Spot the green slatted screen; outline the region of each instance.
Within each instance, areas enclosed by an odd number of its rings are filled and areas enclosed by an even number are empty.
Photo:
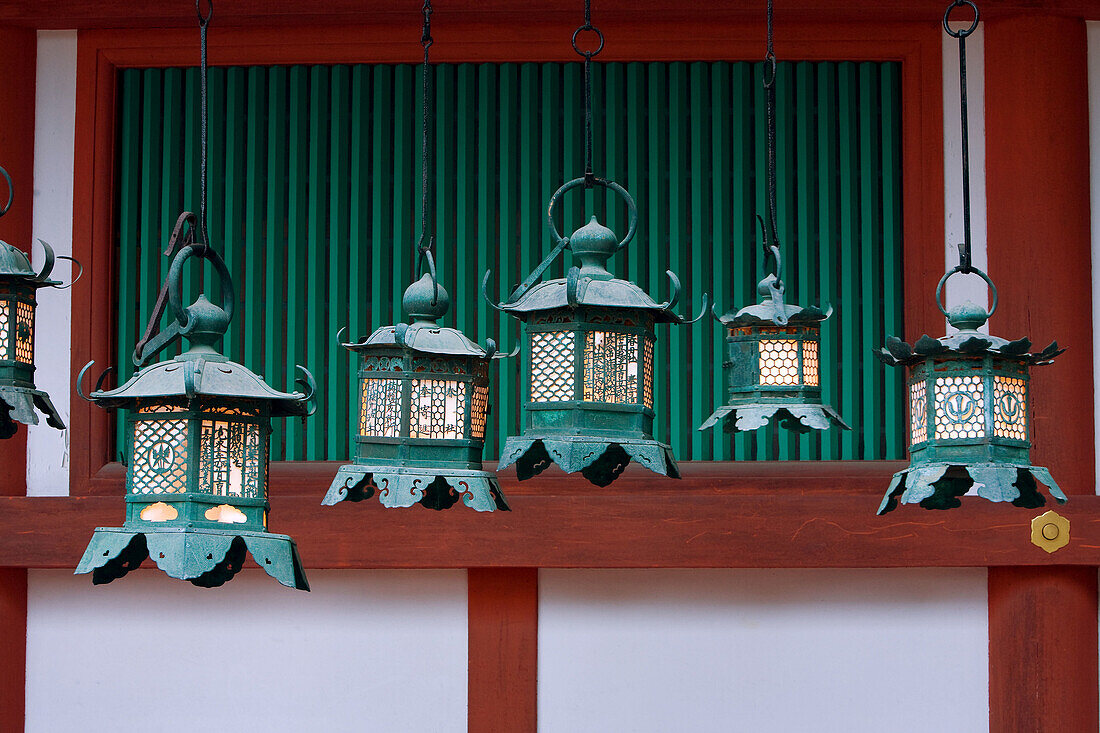
[[[216,68],[210,71],[210,227],[213,244],[223,249],[242,303],[225,350],[282,389],[295,362],[307,365],[318,379],[321,401],[316,417],[275,427],[272,456],[281,460],[348,458],[355,364],[335,340],[342,325],[357,337],[400,318],[400,295],[411,277],[419,228],[419,76],[411,65]],[[679,459],[896,459],[904,456],[903,395],[896,370],[883,370],[870,355],[887,333],[902,333],[901,104],[897,63],[780,63],[778,83],[778,205],[789,295],[799,303],[831,302],[838,311],[822,330],[824,395],[855,429],[803,437],[772,430],[731,438],[720,431],[701,433],[695,429],[725,398],[723,333],[712,319],[688,328],[658,327],[655,405],[658,437],[671,443]],[[759,63],[699,63],[594,64],[596,170],[623,183],[639,203],[639,236],[612,265],[661,301],[669,296],[665,268],[676,270],[684,285],[681,305],[696,311],[705,290],[724,308],[754,300],[759,251],[754,214],[763,212],[764,116]],[[517,344],[517,323],[492,311],[479,297],[481,274],[493,268],[492,294],[504,294],[536,265],[551,246],[542,226],[544,203],[560,184],[583,170],[582,68],[579,64],[445,64],[437,67],[434,195],[440,274],[455,303],[450,320],[480,342],[491,336],[507,351]],[[196,69],[123,70],[119,85],[118,208],[119,282],[118,361],[124,375],[168,264],[161,252],[179,210],[198,206]],[[526,363],[520,357],[497,370],[486,458],[496,456],[503,435],[517,433]],[[621,232],[626,213],[600,191],[565,199],[566,232],[579,225],[586,205]],[[560,262],[547,275],[563,275]]]

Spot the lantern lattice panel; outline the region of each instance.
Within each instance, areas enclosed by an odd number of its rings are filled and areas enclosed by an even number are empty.
[[[911,443],[915,445],[927,441],[927,385],[925,379],[911,383],[910,388],[910,397]]]
[[[410,406],[411,413],[409,437],[415,438],[457,440],[465,438],[465,409],[467,383],[448,380],[428,379],[430,380],[414,380],[411,385]]]
[[[808,386],[819,386],[819,345],[817,341],[807,340],[802,342],[803,356],[803,383]]]
[[[940,439],[969,439],[985,437],[984,383],[981,376],[938,377],[935,382],[935,438]]]
[[[2,301],[0,304],[0,359],[7,360],[11,358],[9,350],[9,333],[11,324],[10,311],[11,301]]]
[[[1011,377],[995,376],[993,382],[993,402],[994,436],[1024,441],[1028,439],[1028,431],[1026,411],[1026,380]]]
[[[360,434],[364,436],[399,437],[401,430],[401,380],[367,378],[362,380],[362,393],[360,403]]]
[[[479,385],[474,387],[471,409],[471,437],[475,439],[484,439],[488,407],[488,385]]]
[[[532,333],[531,392],[530,402],[567,401],[575,398],[574,378],[574,333],[569,331]]]
[[[260,426],[255,424],[204,420],[201,426],[201,447],[199,473],[199,491],[222,496],[255,497],[263,496],[264,446]]]
[[[20,301],[17,303],[15,331],[15,359],[28,364],[33,364],[33,338],[34,310],[31,304]]]
[[[134,421],[133,448],[133,465],[131,469],[131,492],[137,494],[162,493],[181,493],[187,490],[188,462],[187,439],[188,421],[178,419],[152,419]]]
[[[584,399],[588,401],[626,404],[638,402],[637,380],[638,376],[638,335],[597,331],[586,333],[584,356]]]
[[[648,339],[643,339],[643,406],[653,409],[653,342]]]
[[[760,384],[770,386],[795,386],[799,384],[798,367],[798,341],[790,339],[766,339],[759,342],[759,362]]]

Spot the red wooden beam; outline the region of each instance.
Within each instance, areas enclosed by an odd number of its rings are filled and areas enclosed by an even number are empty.
[[[1055,338],[1071,347],[1053,366],[1035,370],[1031,381],[1035,408],[1033,461],[1050,467],[1072,495],[1069,506],[1092,502],[1095,483],[1093,428],[1091,290],[1086,31],[1082,20],[1035,14],[988,21],[985,34],[988,235],[991,275],[1000,287],[1002,307],[993,322],[993,331],[1010,338],[1026,335],[1043,344]],[[1095,568],[1004,568],[989,570],[990,732],[1047,731],[1098,731],[1097,576]]]
[[[473,733],[535,733],[537,726],[538,570],[533,568],[505,568],[501,569],[469,569],[468,574],[468,732]]]

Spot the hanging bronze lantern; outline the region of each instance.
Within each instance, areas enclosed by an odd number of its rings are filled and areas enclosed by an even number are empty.
[[[619,184],[595,178],[595,183],[618,193],[627,204],[631,221],[626,236],[619,242],[613,232],[593,218],[567,238],[560,235],[553,221],[554,207],[564,193],[585,183],[582,177],[564,184],[550,199],[547,222],[557,247],[503,303],[491,305],[525,322],[530,366],[523,436],[508,437],[497,470],[515,463],[520,481],[533,477],[553,462],[569,473],[578,471],[597,486],[607,486],[634,460],[658,474],[680,478],[670,447],[653,439],[653,375],[655,323],[692,324],[670,310],[678,300],[680,286],[676,275],[667,271],[673,290],[669,301],[659,304],[632,282],[615,278],[606,268],[607,260],[634,237],[638,216],[633,199]],[[571,249],[580,266],[571,267],[566,278],[537,282],[550,263],[565,249]]]
[[[714,316],[727,330],[729,385],[730,396],[727,404],[717,409],[698,429],[707,430],[722,421],[727,432],[756,430],[776,418],[782,427],[801,433],[837,427],[851,429],[831,406],[822,403],[820,382],[824,370],[820,360],[820,324],[831,315],[832,308],[804,307],[786,304],[776,220],[776,101],[775,96],[776,62],[773,40],[773,9],[770,1],[767,7],[767,51],[765,56],[763,85],[766,92],[767,118],[767,219],[762,221],[765,263],[770,261],[775,268],[758,283],[757,289],[762,302],[720,315],[715,309]]]
[[[717,409],[698,429],[706,430],[724,420],[727,432],[755,430],[778,418],[783,427],[799,432],[827,429],[832,425],[850,429],[837,412],[821,400],[820,325],[831,313],[831,309],[790,305],[784,302],[784,286],[779,277],[779,249],[773,246],[770,251],[776,262],[776,273],[767,275],[758,285],[761,303],[715,316],[728,331],[727,338],[730,398],[727,404]]]
[[[1036,482],[1044,484],[1060,504],[1067,500],[1047,469],[1030,465],[1031,405],[1029,395],[1029,367],[1050,364],[1062,351],[1054,342],[1038,353],[1029,353],[1030,342],[1027,338],[1011,341],[977,331],[995,311],[997,300],[994,284],[983,271],[959,265],[944,276],[936,289],[937,305],[946,280],[957,272],[973,272],[987,281],[994,297],[989,311],[968,301],[943,312],[957,332],[935,340],[925,335],[912,346],[892,336],[877,354],[886,365],[908,367],[910,465],[893,477],[877,513],[884,514],[900,504],[917,504],[930,509],[946,509],[961,506],[960,497],[971,491],[981,498],[1028,508],[1043,506],[1046,502]]]
[[[416,504],[438,510],[450,508],[458,502],[478,511],[509,510],[494,473],[482,469],[482,457],[489,404],[489,367],[497,348],[491,339],[485,349],[470,341],[460,330],[438,326],[437,321],[448,312],[450,301],[446,290],[436,284],[432,274],[426,274],[405,291],[402,304],[414,322],[379,328],[366,339],[343,345],[360,356],[359,393],[355,462],[341,467],[322,503],[329,506],[345,500],[362,501],[376,495],[386,507],[410,507]]]
[[[46,392],[36,388],[34,381],[34,360],[36,293],[39,288],[63,289],[71,286],[50,279],[56,255],[46,242],[39,240],[45,255],[42,271],[35,273],[24,252],[0,240],[0,440],[15,436],[18,424],[37,425],[39,420],[34,408],[46,415],[47,425],[63,431],[66,426]],[[9,199],[0,212],[1,217],[10,209],[14,194],[11,179],[7,171],[0,167],[0,172],[9,184]],[[75,262],[71,257],[60,257]]]
[[[440,511],[461,503],[477,511],[509,510],[494,473],[483,470],[482,459],[489,406],[489,368],[498,348],[490,338],[483,349],[458,330],[437,324],[450,308],[450,297],[437,280],[429,227],[429,125],[432,96],[430,91],[431,2],[426,0],[422,8],[423,90],[421,237],[417,247],[420,267],[428,270],[405,290],[402,302],[413,323],[378,328],[367,338],[343,345],[360,356],[355,462],[341,467],[321,504],[331,505],[344,501],[363,501],[376,495],[386,508],[420,506]]]
[[[294,541],[289,536],[268,533],[268,442],[271,417],[310,416],[315,388],[310,372],[299,366],[306,392],[282,393],[271,388],[256,374],[219,353],[216,346],[227,330],[233,311],[233,286],[228,272],[218,253],[206,246],[188,244],[175,255],[166,283],[174,321],[153,340],[145,339],[134,353],[137,366],[180,336],[189,340],[190,348],[178,357],[142,368],[118,389],[93,391],[87,399],[106,409],[128,409],[126,498],[127,512],[123,527],[97,527],[75,573],[91,573],[95,584],[107,583],[135,569],[149,556],[168,575],[204,587],[220,586],[240,571],[246,551],[270,575],[284,585],[303,590],[309,589]],[[189,308],[180,306],[180,288],[184,262],[196,255],[211,262],[221,278],[222,301],[219,307],[201,295]],[[157,324],[163,307],[159,302],[150,324]],[[80,383],[93,361],[78,376],[77,391],[84,398]]]
[[[928,509],[947,509],[961,506],[960,496],[972,494],[994,502],[1010,502],[1017,507],[1034,508],[1047,503],[1037,486],[1044,483],[1059,504],[1068,500],[1046,468],[1030,465],[1032,414],[1029,393],[1030,367],[1048,364],[1063,351],[1055,341],[1038,353],[1029,353],[1031,342],[1026,338],[1010,341],[978,331],[997,309],[997,291],[989,275],[972,265],[969,183],[967,98],[965,42],[980,22],[978,10],[971,0],[953,0],[943,17],[944,32],[959,40],[963,186],[964,242],[958,245],[960,263],[941,278],[935,292],[937,306],[957,332],[934,340],[925,334],[912,346],[892,336],[876,354],[887,365],[908,367],[910,466],[893,476],[877,513],[884,514],[903,504],[917,504]],[[979,275],[990,289],[992,303],[988,310],[969,301],[946,310],[940,301],[945,284],[956,273]],[[953,9],[968,5],[974,12],[973,22],[966,29],[952,30],[948,19]]]

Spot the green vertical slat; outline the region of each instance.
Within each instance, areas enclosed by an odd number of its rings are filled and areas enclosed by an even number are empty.
[[[521,276],[516,265],[519,245],[517,216],[519,192],[516,166],[519,134],[517,122],[521,113],[520,101],[519,68],[515,63],[501,66],[499,107],[500,111],[499,148],[499,210],[498,241],[499,261],[496,265],[504,279],[512,281]],[[504,436],[512,433],[512,417],[519,409],[519,396],[513,370],[499,370],[501,375],[508,375],[508,380],[498,377],[494,385],[496,397],[492,416],[497,428],[491,436],[487,435],[486,449],[490,455],[497,455]],[[506,317],[495,317],[496,324],[494,329],[500,350],[507,354],[514,346],[514,319]],[[489,306],[479,299],[480,306],[484,309]]]
[[[687,249],[690,245],[687,169],[689,165],[689,120],[677,111],[689,109],[689,82],[687,64],[677,62],[670,65],[668,80],[669,127],[667,200],[669,229],[669,257],[668,268],[679,276],[684,286],[682,293],[684,302],[690,304],[690,281],[685,270],[687,262]],[[681,428],[690,418],[690,372],[686,373],[692,363],[686,329],[682,327],[668,327],[663,335],[667,341],[670,363],[679,366],[683,378],[670,380],[668,408],[669,424],[669,441],[676,455],[682,460],[690,460],[690,437]],[[667,280],[659,285],[662,292],[669,287]],[[658,286],[655,281],[650,287]]]
[[[182,116],[182,72],[179,68],[164,69],[162,77],[163,91],[161,180],[160,239],[157,243],[157,249],[163,251],[176,220],[181,211],[182,196],[180,167],[182,150],[180,144]],[[159,281],[163,282],[171,263],[168,257],[158,256],[157,261],[160,267]],[[164,354],[171,357],[179,352],[179,344],[175,344]]]
[[[183,209],[197,214],[199,210],[200,189],[199,182],[199,159],[200,121],[201,107],[195,101],[199,98],[198,69],[189,68],[183,71],[182,138],[178,153],[181,158]],[[181,287],[183,302],[192,303],[199,293],[199,278],[192,273],[198,268],[185,268],[182,279]]]
[[[711,126],[711,146],[710,151],[712,175],[710,181],[711,236],[710,279],[712,299],[719,312],[729,306],[732,260],[734,252],[731,226],[730,205],[733,190],[730,184],[732,131],[731,126],[731,67],[727,62],[719,62],[711,66],[710,104]],[[723,327],[711,319],[711,314],[705,314],[701,328],[711,333],[712,385],[711,411],[725,403],[728,395],[726,374],[722,364],[726,358],[725,333]],[[726,433],[720,428],[709,430],[711,443],[710,454],[715,460],[730,460],[730,442]]]
[[[245,204],[246,156],[246,134],[247,130],[246,109],[247,78],[244,68],[232,67],[226,70],[225,95],[226,116],[217,119],[224,120],[224,199],[225,203],[224,212],[217,220],[219,227],[211,220],[211,230],[220,233],[220,242],[211,242],[221,247],[225,261],[236,287],[237,307],[248,301],[248,284],[244,282],[242,224],[247,213]],[[222,347],[226,355],[235,360],[242,360],[241,344],[243,332],[247,325],[244,317],[239,316],[234,318]]]
[[[539,211],[543,209],[552,195],[566,179],[562,173],[562,149],[561,126],[563,112],[562,83],[562,65],[546,63],[541,65],[541,108],[539,112],[541,128],[539,171],[540,180]],[[549,234],[545,228],[544,215],[540,215],[540,242],[535,261],[537,265],[556,243],[550,241]],[[564,271],[560,259],[545,270],[544,279],[560,278]],[[561,212],[557,221],[563,235],[568,235],[568,218],[562,226]]]
[[[286,379],[286,359],[287,343],[284,336],[290,312],[286,284],[286,263],[288,244],[286,235],[288,147],[287,111],[288,109],[286,67],[273,67],[267,71],[267,169],[265,199],[266,251],[264,257],[265,268],[264,327],[262,341],[266,381],[277,388],[292,381]],[[285,421],[274,421],[269,450],[272,460],[284,459]]]
[[[467,334],[482,344],[488,336],[495,335],[495,311],[481,298],[477,296],[477,285],[480,281],[480,274],[494,268],[509,278],[511,270],[506,253],[510,250],[503,214],[499,223],[500,246],[493,248],[493,233],[498,230],[498,210],[502,212],[508,200],[504,180],[498,181],[501,169],[509,165],[497,166],[503,113],[497,94],[497,66],[493,64],[481,64],[478,68],[478,117],[477,202],[476,216],[480,232],[476,243],[471,242],[477,249],[476,257],[469,258],[477,264],[474,271],[463,276],[471,307],[476,310],[477,328]],[[486,440],[496,454],[497,431],[487,432]],[[502,397],[498,391],[497,401]],[[511,160],[505,157],[502,162]]]
[[[120,385],[132,372],[131,356],[134,344],[134,334],[138,333],[137,289],[139,277],[140,245],[142,110],[141,106],[142,72],[135,69],[122,70],[120,77],[119,137],[118,146],[119,154],[118,199],[119,203],[118,226],[119,239],[118,276],[118,317],[119,329],[118,348],[115,355]],[[116,446],[125,446],[125,420],[116,420]]]
[[[434,145],[435,155],[434,207],[436,244],[435,255],[438,269],[449,292],[457,296],[456,284],[461,275],[456,257],[455,210],[455,177],[456,147],[452,132],[455,128],[456,93],[455,89],[456,71],[454,65],[437,65],[434,70],[436,113]],[[457,306],[452,304],[452,313],[448,315],[448,325],[454,323],[454,310]],[[502,273],[494,273],[495,277],[500,278]]]
[[[313,66],[310,70],[309,192],[307,204],[308,222],[307,237],[310,261],[306,269],[307,314],[305,336],[307,362],[310,368],[318,373],[326,373],[325,303],[327,299],[324,254],[328,247],[326,213],[330,193],[328,185],[330,69],[322,66]],[[324,455],[324,432],[330,409],[325,395],[321,395],[313,418],[306,422],[306,457],[311,460]]]
[[[650,186],[644,211],[647,219],[649,256],[646,278],[638,283],[649,292],[654,292],[655,286],[666,287],[667,279],[664,273],[668,266],[669,219],[668,214],[668,188],[667,184],[669,139],[668,120],[668,70],[666,64],[648,64],[648,77],[647,96],[649,123],[647,130]],[[654,436],[659,440],[671,443],[667,409],[669,397],[669,328],[664,326],[657,326],[657,342],[654,348],[654,383],[653,408],[656,415],[654,423]]]
[[[720,304],[721,312],[740,308],[756,299],[754,259],[752,254],[757,246],[756,208],[753,177],[754,165],[754,77],[752,64],[743,62],[732,65],[732,99],[742,101],[735,106],[731,122],[732,136],[732,218],[735,235],[732,239],[734,246],[730,254],[731,262],[736,263],[732,276],[733,288],[728,301]],[[754,440],[751,434],[737,433],[734,438],[733,459],[748,460],[754,456]]]
[[[562,67],[562,98],[561,159],[558,164],[561,175],[556,179],[559,186],[566,181],[584,175],[584,139],[582,90],[583,86],[582,64],[569,62]],[[575,230],[584,224],[591,213],[591,196],[582,189],[574,189],[562,197],[559,203],[561,214],[560,234],[567,237]],[[561,267],[567,269],[572,264],[570,255],[563,258]]]
[[[881,114],[882,148],[881,154],[883,257],[882,279],[885,289],[883,301],[883,323],[876,345],[883,343],[886,334],[903,334],[902,316],[904,300],[902,257],[901,124],[901,106],[899,65],[895,63],[883,64],[881,83]],[[897,458],[904,455],[907,413],[903,406],[905,398],[903,371],[898,369],[884,369],[884,402],[883,423],[885,427],[885,458]]]
[[[685,289],[681,310],[691,318],[712,274],[709,270],[713,243],[709,232],[711,175],[710,160],[711,121],[708,111],[709,100],[710,64],[696,62],[690,66],[691,125],[690,144],[690,216],[686,263],[691,268],[680,275],[690,280],[692,287]],[[711,460],[713,456],[709,437],[696,429],[709,415],[713,407],[712,372],[721,370],[719,353],[717,366],[709,337],[710,323],[680,327],[691,355],[691,375],[685,381],[689,389],[690,406],[678,428],[686,443],[690,439],[690,460]]]
[[[208,169],[207,220],[211,245],[220,248],[225,247],[226,200],[227,196],[226,163],[227,158],[226,123],[227,112],[226,99],[227,76],[225,68],[211,68],[208,72]],[[216,302],[220,302],[221,292],[218,285],[210,285],[217,280],[212,278],[212,268],[207,262],[201,266],[201,281],[196,284],[196,292],[203,293]],[[232,340],[226,337],[220,345],[231,359],[237,356],[236,352],[231,350]],[[199,275],[200,269],[198,265],[192,268],[195,275]],[[229,252],[220,249],[228,258]]]
[[[393,167],[391,177],[394,192],[393,211],[393,245],[395,249],[391,271],[394,285],[391,323],[398,323],[406,318],[401,302],[404,290],[413,279],[413,270],[416,260],[417,241],[414,236],[414,223],[419,217],[419,181],[415,172],[415,153],[420,147],[414,143],[414,134],[418,127],[415,111],[416,79],[411,65],[402,64],[395,67],[392,102],[394,115],[393,126]]]
[[[540,105],[540,70],[552,67],[545,65],[541,69],[536,63],[524,63],[520,70],[519,171],[519,263],[518,278],[523,278],[541,261],[540,248],[544,240],[541,214],[542,206],[539,172],[540,150]],[[522,347],[518,356],[518,376],[514,361],[505,362],[496,371],[501,386],[514,379],[520,406],[519,415],[513,417],[508,435],[518,434],[521,424],[520,419],[527,396],[527,385],[525,375],[529,374],[530,362],[528,350]],[[499,274],[491,283],[490,296],[496,298],[507,297],[506,289],[520,281]],[[520,324],[514,321],[510,326],[521,344],[525,343]]]
[[[647,202],[646,179],[646,117],[645,113],[646,87],[645,64],[633,62],[626,67],[625,95],[626,101],[626,155],[625,159],[627,188],[640,206]],[[648,233],[648,211],[646,216],[640,216],[635,240],[626,253],[627,276],[630,281],[637,283],[643,282],[646,270],[646,253],[652,245]]]
[[[159,69],[145,69],[143,73],[141,170],[139,255],[140,261],[137,284],[139,321],[141,329],[150,318],[160,287],[160,214],[162,207],[160,179],[161,175],[161,151],[162,73]],[[126,363],[131,362],[127,354]]]
[[[477,65],[463,64],[458,67],[456,107],[456,198],[455,203],[457,260],[459,264],[455,273],[455,302],[458,328],[468,334],[476,333],[477,303],[474,299],[475,288],[474,283],[477,279],[477,251],[480,247],[479,226],[477,219],[478,182],[478,150],[477,123],[479,112],[477,101]]]
[[[754,144],[753,149],[754,183],[752,205],[752,215],[766,222],[767,214],[767,157],[766,153],[767,125],[766,95],[762,85],[763,77],[763,64],[754,62],[752,79]],[[774,424],[770,424],[750,435],[751,450],[756,460],[774,460],[776,456],[776,443],[778,435]],[[764,259],[760,249],[760,243],[764,235],[757,227],[752,233],[751,241],[757,243],[749,246],[744,262],[752,264],[750,270],[753,283],[763,275]],[[753,285],[750,297],[755,300],[759,298]]]
[[[264,210],[265,176],[268,172],[263,111],[266,103],[266,73],[262,67],[247,68],[247,131],[245,145],[246,170],[244,184],[244,219],[242,263],[244,278],[240,291],[242,338],[241,361],[250,369],[261,373],[264,362],[264,332],[280,333],[282,316],[272,314],[271,323],[264,324],[266,274],[264,266],[264,252],[274,255],[271,248],[265,245]],[[279,388],[285,386],[280,382],[271,382],[272,386]]]
[[[784,263],[782,275],[786,284],[788,301],[806,305],[805,294],[800,286],[798,262],[804,258],[800,243],[794,235],[794,223],[796,208],[795,197],[794,102],[793,65],[789,63],[779,64],[776,73],[776,182],[777,234]],[[799,434],[789,430],[778,430],[778,460],[791,460],[799,455]]]
[[[840,294],[837,286],[839,239],[838,193],[839,175],[838,122],[836,113],[837,69],[835,63],[821,63],[816,68],[817,86],[816,96],[818,113],[817,124],[818,154],[817,158],[818,216],[817,220],[819,244],[819,297],[822,304],[836,302]],[[838,304],[838,313],[822,324],[820,349],[821,381],[823,401],[839,410],[842,417],[854,427],[858,417],[839,396],[842,371],[839,366],[839,330],[843,311],[857,308],[856,303],[845,300]],[[822,437],[822,459],[837,459],[841,457],[840,445],[842,430],[828,430]]]
[[[305,350],[306,312],[306,254],[308,249],[307,236],[309,225],[307,207],[310,196],[309,165],[310,101],[309,69],[303,66],[293,66],[289,72],[289,122],[287,228],[287,286],[288,306],[286,310],[286,372],[288,376],[294,373],[296,364],[301,363],[316,371],[319,366],[307,362]],[[286,432],[286,461],[301,460],[304,456],[304,422],[296,420],[287,420],[285,424]]]
[[[814,107],[814,89],[813,64],[803,62],[796,65],[794,84],[796,120],[795,125],[795,155],[797,191],[797,206],[792,215],[797,217],[797,235],[793,251],[798,274],[797,302],[808,305],[817,305],[823,308],[827,305],[819,302],[817,269],[818,255],[818,244],[816,233],[817,195],[814,173],[814,164],[817,152]],[[802,460],[815,460],[820,458],[822,436],[818,434],[808,434],[800,437],[798,458]],[[819,385],[821,380],[821,362],[819,357]]]
[[[378,65],[374,67],[372,105],[372,234],[372,273],[388,273],[392,271],[394,242],[392,236],[394,222],[393,187],[390,181],[393,165],[393,135],[392,121],[393,67]],[[394,323],[392,308],[392,293],[395,287],[391,277],[373,277],[371,289],[372,318],[371,329]]]
[[[349,251],[358,245],[350,239],[349,204],[350,159],[347,152],[350,147],[351,80],[349,68],[344,64],[331,68],[330,85],[330,151],[328,169],[329,190],[327,283],[326,287],[328,304],[327,327],[323,332],[324,344],[327,354],[327,370],[326,391],[322,397],[328,403],[327,432],[329,439],[323,443],[324,453],[315,457],[330,460],[345,459],[349,457],[345,441],[331,439],[346,432],[349,404],[345,397],[349,392],[349,365],[346,352],[335,336],[346,323],[349,298]]]
[[[882,203],[879,176],[881,163],[878,88],[878,64],[862,62],[859,66],[859,80],[860,196],[860,284],[864,305],[861,321],[860,354],[863,358],[881,343],[882,309],[880,304],[882,295],[881,210]],[[863,422],[864,444],[861,459],[881,459],[884,442],[883,429],[883,368],[869,368],[862,374],[863,390]],[[868,358],[869,366],[878,366]]]
[[[371,219],[370,202],[370,67],[359,64],[351,69],[349,165],[348,264],[348,289],[345,340],[349,342],[365,336],[370,330],[370,300],[367,294],[376,278],[372,277],[370,267],[370,223]],[[358,360],[355,354],[342,349],[336,361],[346,374],[346,406],[343,410],[346,435],[341,447],[349,455],[353,455],[354,441],[358,419],[358,385],[357,378]],[[333,435],[329,437],[330,446],[338,442]]]
[[[840,296],[844,304],[855,304],[858,300],[859,273],[857,269],[860,244],[858,240],[859,214],[859,181],[858,154],[859,150],[858,69],[855,63],[841,62],[838,69],[838,96],[839,168],[840,176],[839,195],[842,262],[840,276]],[[841,402],[846,408],[845,412],[854,418],[861,414],[863,397],[859,377],[860,351],[859,320],[862,315],[856,307],[846,307],[840,314],[842,336],[839,362],[843,370]],[[841,437],[842,459],[857,459],[861,456],[862,432],[857,425],[855,430],[845,432]]]

